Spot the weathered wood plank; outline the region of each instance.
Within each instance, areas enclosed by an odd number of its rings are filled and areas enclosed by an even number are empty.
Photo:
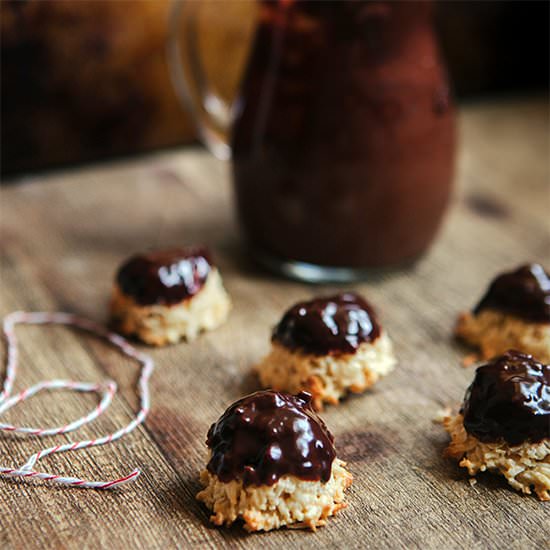
[[[81,474],[118,474],[139,465],[145,473],[137,484],[112,493],[87,492],[0,480],[0,544],[1,548],[47,547],[250,547],[262,546],[409,548],[519,548],[544,547],[550,538],[550,509],[533,498],[519,496],[498,479],[486,475],[472,488],[456,466],[440,457],[447,437],[431,420],[442,405],[460,401],[473,372],[458,365],[465,350],[451,340],[455,314],[473,304],[492,274],[532,258],[550,264],[548,134],[547,104],[536,101],[477,104],[464,108],[461,119],[462,147],[453,204],[439,238],[429,254],[408,271],[388,273],[356,286],[374,301],[395,342],[400,368],[366,396],[352,398],[323,414],[335,435],[338,448],[355,476],[347,510],[316,534],[288,531],[250,536],[238,528],[219,530],[208,526],[206,511],[193,500],[205,454],[204,438],[208,427],[230,402],[257,387],[249,369],[267,351],[269,331],[285,307],[297,300],[334,289],[284,281],[258,271],[242,253],[231,211],[227,167],[198,150],[154,155],[146,158],[50,174],[2,190],[0,213],[2,248],[2,315],[14,309],[65,309],[104,321],[113,272],[120,261],[131,252],[149,247],[201,241],[213,247],[235,305],[229,323],[195,342],[152,351],[159,368],[152,381],[153,411],[145,426],[115,446],[45,460],[45,466]],[[107,417],[82,430],[82,434],[99,434],[127,422],[137,403],[134,389],[136,366],[94,339],[62,328],[21,328],[22,366],[19,387],[54,375],[85,380],[116,379],[122,390]],[[8,416],[28,423],[38,418],[51,424],[76,416],[93,403],[92,399],[65,393],[62,400],[39,396]],[[19,463],[41,442],[1,436],[0,462]]]

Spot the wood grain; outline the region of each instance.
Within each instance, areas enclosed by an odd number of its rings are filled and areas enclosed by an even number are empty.
[[[216,529],[207,524],[208,513],[193,499],[198,489],[197,473],[204,463],[206,430],[229,403],[257,387],[249,369],[268,349],[269,330],[285,308],[297,300],[334,289],[328,286],[314,287],[275,278],[256,269],[241,250],[230,204],[229,168],[197,149],[43,175],[3,189],[1,202],[2,272],[1,311],[63,309],[104,321],[114,269],[130,253],[147,247],[202,242],[213,248],[235,306],[228,324],[194,342],[152,351],[159,367],[152,381],[153,410],[147,424],[114,446],[46,459],[52,469],[84,475],[121,474],[139,465],[145,473],[137,484],[111,492],[92,492],[0,479],[0,548],[156,548],[179,547],[222,548],[315,548],[543,548],[550,539],[550,508],[533,498],[518,495],[496,476],[482,476],[473,488],[464,473],[440,455],[448,437],[432,420],[442,406],[459,402],[473,372],[458,365],[466,350],[452,341],[451,332],[456,313],[473,305],[492,274],[530,259],[550,263],[549,200],[549,126],[545,101],[475,103],[462,109],[460,159],[453,202],[440,236],[430,253],[408,271],[389,272],[355,287],[375,302],[395,343],[400,363],[397,370],[366,396],[352,398],[323,414],[334,435],[341,458],[347,460],[356,480],[349,493],[349,508],[315,534],[290,530],[247,536],[240,528]],[[24,328],[20,328],[22,364],[18,387],[52,376],[94,380],[114,377],[123,389],[108,415],[81,431],[90,437],[126,423],[137,404],[134,387],[138,373],[135,365],[93,338],[62,328]],[[92,399],[66,394],[63,399],[42,396],[6,415],[6,419],[57,424],[88,409]],[[16,465],[38,448],[39,441],[0,436],[0,462]]]

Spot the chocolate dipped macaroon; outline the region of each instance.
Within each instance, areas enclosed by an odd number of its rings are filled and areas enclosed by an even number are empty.
[[[487,291],[472,312],[463,313],[459,317],[455,331],[456,335],[465,342],[480,349],[483,358],[488,359],[509,349],[515,349],[531,354],[543,362],[550,362],[550,276],[541,265],[535,263],[522,266],[513,271],[501,274],[492,281]]]
[[[271,351],[256,368],[262,386],[294,393],[305,390],[312,395],[315,408],[319,411],[324,403],[338,404],[339,400],[350,392],[361,393],[393,369],[396,363],[390,339],[379,323],[371,305],[360,295],[349,292],[296,304],[287,311],[273,331]]]
[[[456,415],[445,419],[444,426],[452,439],[444,454],[459,460],[459,466],[467,468],[470,475],[475,476],[478,472],[487,470],[502,474],[513,488],[527,494],[536,493],[540,500],[550,500],[550,366],[539,362],[529,355],[511,350],[477,369],[474,380],[467,392],[460,412]]]
[[[268,391],[260,391],[243,398],[231,405],[220,418],[210,427],[207,438],[210,459],[200,477],[205,488],[196,495],[213,513],[210,519],[216,525],[229,525],[238,520],[243,520],[247,531],[266,531],[284,526],[311,529],[324,525],[327,518],[346,506],[343,492],[352,484],[352,476],[345,468],[345,463],[337,458],[333,436],[311,407],[311,395],[304,392],[294,395]]]
[[[117,330],[127,335],[135,336],[147,344],[159,346],[177,342],[183,339],[192,340],[202,331],[216,328],[226,320],[231,306],[229,297],[225,290],[218,270],[213,263],[209,252],[205,248],[189,247],[166,250],[153,251],[132,256],[118,270],[114,287],[110,310],[113,324]]]

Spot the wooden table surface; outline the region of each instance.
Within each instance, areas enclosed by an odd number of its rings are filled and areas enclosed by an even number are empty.
[[[389,273],[354,286],[375,303],[395,344],[400,366],[371,392],[326,410],[323,416],[335,436],[340,458],[347,460],[356,480],[348,494],[349,507],[316,533],[286,530],[249,536],[239,527],[220,529],[209,526],[207,512],[194,498],[199,488],[198,472],[205,462],[205,431],[231,402],[258,387],[249,369],[268,351],[270,328],[292,302],[335,289],[331,286],[314,287],[269,276],[253,267],[241,250],[230,203],[228,167],[197,148],[36,176],[1,190],[2,314],[15,310],[67,310],[104,322],[114,270],[127,255],[142,248],[206,242],[214,251],[235,306],[228,323],[194,342],[151,351],[159,366],[152,381],[153,410],[145,425],[115,445],[45,459],[44,469],[95,478],[118,476],[138,466],[144,471],[138,482],[110,492],[84,491],[39,483],[0,479],[0,548],[165,548],[169,547],[306,548],[548,548],[550,537],[550,507],[531,497],[519,495],[498,478],[484,474],[473,488],[457,465],[441,457],[448,436],[433,420],[442,406],[459,403],[474,372],[459,365],[466,350],[452,341],[452,325],[458,312],[473,305],[492,275],[531,259],[549,263],[549,131],[547,103],[537,100],[484,102],[463,107],[461,114],[461,146],[455,194],[439,238],[429,253],[410,270]],[[108,415],[78,433],[94,437],[126,424],[136,406],[136,366],[94,338],[63,328],[21,327],[21,367],[17,388],[51,377],[98,381],[112,376],[123,388]],[[59,393],[37,397],[5,415],[6,420],[54,425],[80,415],[94,403],[93,397]],[[0,464],[18,466],[44,442],[0,435]]]

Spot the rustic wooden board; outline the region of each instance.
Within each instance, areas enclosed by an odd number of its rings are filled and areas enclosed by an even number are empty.
[[[546,102],[536,100],[469,105],[461,115],[462,146],[454,202],[435,247],[411,270],[388,273],[356,286],[378,306],[400,358],[399,368],[368,395],[352,398],[323,414],[335,435],[339,453],[355,476],[347,509],[317,533],[284,531],[249,536],[239,528],[215,529],[207,523],[207,513],[193,498],[198,489],[197,474],[205,459],[205,432],[230,402],[257,388],[249,369],[268,349],[268,334],[283,310],[293,302],[335,288],[309,286],[272,277],[254,269],[241,250],[231,211],[227,166],[198,150],[160,154],[145,158],[39,176],[2,190],[2,314],[15,310],[68,310],[104,321],[114,269],[129,253],[151,246],[204,242],[213,247],[235,305],[229,323],[195,342],[152,351],[159,367],[152,381],[153,410],[145,426],[114,446],[47,459],[51,469],[84,475],[118,475],[138,466],[145,472],[138,483],[112,492],[93,492],[0,479],[0,548],[142,547],[147,548],[183,547],[424,548],[547,548],[550,538],[550,506],[518,494],[497,478],[485,475],[471,488],[464,473],[440,455],[448,437],[432,420],[442,406],[460,401],[473,373],[458,365],[465,350],[452,341],[451,330],[457,312],[472,305],[493,273],[531,259],[549,263],[549,128]],[[85,381],[114,377],[123,387],[108,416],[81,431],[88,436],[101,434],[128,421],[137,401],[134,390],[136,366],[92,338],[61,328],[19,328],[23,362],[18,388],[48,377],[74,377]],[[81,414],[94,401],[67,393],[61,403],[58,397],[37,397],[5,417],[30,422],[37,417],[52,425]],[[0,463],[20,464],[41,442],[2,435],[0,439]]]

